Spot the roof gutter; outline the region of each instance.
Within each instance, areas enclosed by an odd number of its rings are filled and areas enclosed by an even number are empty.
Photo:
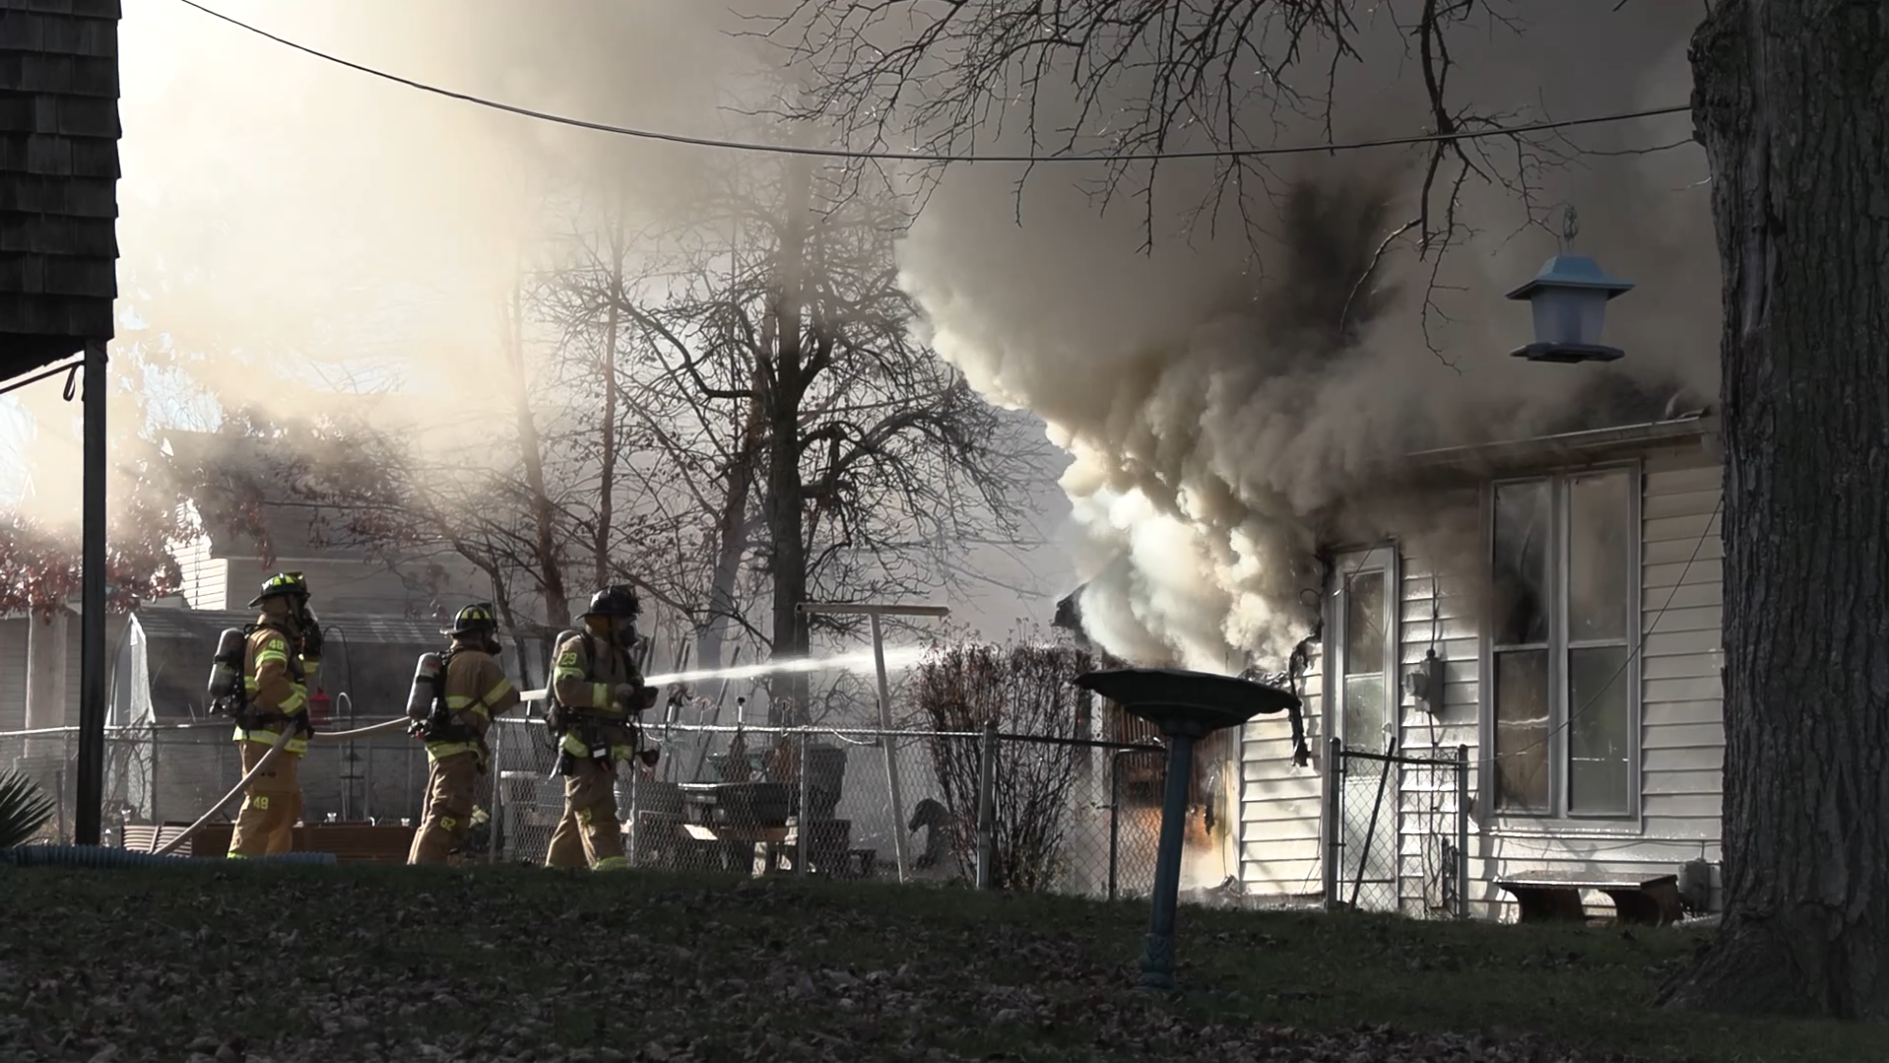
[[[1717,419],[1706,411],[1696,411],[1679,417],[1650,422],[1482,444],[1433,449],[1409,453],[1396,465],[1447,475],[1450,471],[1484,473],[1510,468],[1593,463],[1659,445],[1695,443],[1717,458]]]

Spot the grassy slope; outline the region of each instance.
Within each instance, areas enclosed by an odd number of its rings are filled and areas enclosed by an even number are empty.
[[[1128,991],[1146,912],[1142,907],[910,888],[784,883],[760,885],[666,876],[593,876],[508,868],[455,871],[187,867],[128,871],[0,870],[0,1059],[185,1059],[190,1051],[247,1059],[661,1059],[1218,1059],[1531,1059],[1527,1034],[1595,1054],[1621,1050],[1650,1058],[1876,1060],[1889,1058],[1889,1031],[1658,1014],[1648,1004],[1660,977],[1696,943],[1688,934],[1411,923],[1376,918],[1183,910],[1181,950],[1188,996],[1176,1005]],[[1496,1045],[1426,1031],[1493,1034]]]

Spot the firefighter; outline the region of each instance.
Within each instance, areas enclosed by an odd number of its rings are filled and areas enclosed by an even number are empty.
[[[309,606],[309,586],[300,573],[284,572],[269,577],[250,606],[261,611],[247,639],[243,664],[243,699],[237,711],[234,740],[238,743],[245,775],[262,759],[286,728],[293,733],[282,752],[248,785],[227,855],[231,859],[286,853],[291,848],[293,827],[301,815],[303,798],[299,781],[299,765],[312,730],[307,713],[308,686],[316,678],[321,652],[321,630]]]
[[[646,687],[629,653],[636,642],[637,597],[631,587],[610,586],[595,593],[583,617],[584,631],[567,633],[557,646],[551,689],[550,725],[559,742],[558,770],[564,776],[565,798],[563,813],[547,851],[546,866],[566,868],[589,866],[596,871],[628,868],[623,851],[615,788],[617,763],[638,759],[635,717],[655,702],[655,690]]]
[[[429,776],[422,821],[410,849],[408,864],[442,864],[462,846],[472,825],[478,785],[488,769],[490,754],[485,738],[493,717],[515,708],[521,697],[495,658],[502,651],[492,605],[483,603],[461,608],[447,632],[452,642],[438,671],[437,694],[430,715],[416,723],[414,733],[425,741],[429,762]]]

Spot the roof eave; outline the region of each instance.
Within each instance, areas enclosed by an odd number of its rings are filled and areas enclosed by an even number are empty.
[[[1713,450],[1717,433],[1716,418],[1704,410],[1669,419],[1491,443],[1435,449],[1408,453],[1401,463],[1404,467],[1441,474],[1453,472],[1483,474],[1505,470],[1594,463],[1660,446],[1696,443],[1709,452]]]

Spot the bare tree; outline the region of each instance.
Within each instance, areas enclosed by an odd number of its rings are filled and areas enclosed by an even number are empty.
[[[711,446],[720,493],[714,595],[727,594],[737,552],[752,547],[767,580],[768,622],[759,628],[776,659],[804,658],[810,651],[810,622],[798,607],[813,596],[857,600],[912,594],[957,578],[945,560],[964,543],[1014,532],[1018,512],[1010,490],[1029,448],[1011,445],[998,413],[974,394],[960,375],[910,336],[916,309],[897,284],[892,244],[905,219],[888,202],[797,160],[777,169],[725,170],[686,232],[675,236],[677,265],[661,281],[621,292],[621,310],[644,332],[652,358],[637,394],[679,397],[699,443]],[[805,675],[787,675],[774,682],[769,713],[810,703]]]
[[[917,0],[830,3],[798,0],[786,15],[755,18],[760,33],[786,49],[786,62],[809,72],[809,83],[784,113],[836,127],[848,146],[931,160],[934,179],[947,158],[985,152],[1016,129],[1029,155],[1100,157],[1105,176],[1092,187],[1100,207],[1124,195],[1139,202],[1147,248],[1157,237],[1157,187],[1180,158],[1205,158],[1214,168],[1204,199],[1184,218],[1186,230],[1213,232],[1229,209],[1252,236],[1267,231],[1271,201],[1286,189],[1269,156],[1250,151],[1289,125],[1321,124],[1329,141],[1340,81],[1367,62],[1366,38],[1390,18],[1405,61],[1420,72],[1430,134],[1412,214],[1387,232],[1377,255],[1406,244],[1432,266],[1420,317],[1426,334],[1447,316],[1433,298],[1446,249],[1470,235],[1461,210],[1471,183],[1507,188],[1527,206],[1531,224],[1540,224],[1550,204],[1535,204],[1535,185],[1543,168],[1567,160],[1569,144],[1549,130],[1489,133],[1522,125],[1523,109],[1460,101],[1451,94],[1452,42],[1459,34],[1520,29],[1499,0],[1421,0],[1413,14],[1358,0],[1086,0],[1048,5],[1032,0],[968,0],[938,6]]]

